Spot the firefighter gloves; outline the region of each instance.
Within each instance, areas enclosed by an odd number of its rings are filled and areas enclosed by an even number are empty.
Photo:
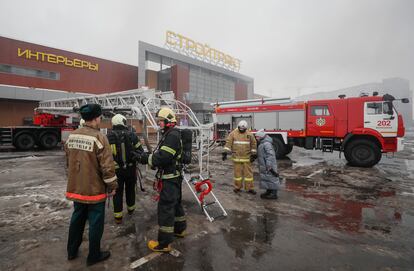
[[[140,163],[144,165],[148,164],[149,154],[150,153],[144,152],[139,154],[139,158],[136,160]]]
[[[141,162],[143,154],[144,156],[145,154],[145,152],[135,151],[133,151],[132,154],[132,160],[137,162]]]
[[[250,157],[250,162],[254,162],[257,158],[257,154],[252,154]]]
[[[224,162],[227,158],[227,152],[223,152],[222,155],[222,159]]]

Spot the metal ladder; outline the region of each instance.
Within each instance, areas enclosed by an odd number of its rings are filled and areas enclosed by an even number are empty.
[[[183,173],[183,178],[190,190],[194,196],[201,209],[206,216],[209,221],[212,222],[217,219],[223,217],[227,217],[227,213],[215,195],[213,191],[211,191],[207,194],[205,198],[200,199],[200,192],[195,189],[197,183],[208,180],[210,179],[205,179],[201,174],[197,176],[191,176],[191,174]],[[216,216],[212,213],[217,212]],[[216,205],[216,210],[214,209]],[[206,185],[201,185],[204,186]]]
[[[0,145],[7,144],[12,144],[12,129],[8,128],[0,128]]]
[[[174,92],[160,92],[153,89],[138,89],[134,90],[95,95],[89,95],[77,97],[52,100],[45,101],[41,101],[35,111],[46,113],[73,116],[78,116],[79,109],[83,104],[94,103],[101,105],[104,117],[110,117],[115,113],[121,113],[127,117],[145,121],[144,127],[146,127],[145,134],[148,135],[150,129],[157,131],[159,130],[155,115],[162,106],[169,106],[175,113],[177,118],[180,122],[177,127],[179,129],[188,129],[192,130],[195,137],[193,144],[193,149],[197,150],[198,160],[198,172],[199,176],[205,175],[209,176],[209,161],[210,157],[209,150],[214,124],[201,124],[192,110],[186,104],[174,99]],[[222,206],[213,193],[212,195],[215,200],[225,212]],[[193,188],[189,185],[191,191],[196,195]],[[210,221],[213,221],[209,215],[205,212]],[[157,133],[158,142],[161,133]],[[191,184],[188,179],[186,184]]]
[[[321,138],[322,151],[325,152],[333,152],[334,150],[334,140],[331,138]]]

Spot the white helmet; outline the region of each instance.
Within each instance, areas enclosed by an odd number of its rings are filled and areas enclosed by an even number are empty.
[[[84,126],[85,122],[85,120],[81,118],[79,124],[79,126],[77,127],[82,128]]]
[[[248,125],[246,121],[245,120],[241,120],[238,124],[238,128],[241,129],[242,129],[246,130]]]
[[[117,114],[112,118],[111,123],[112,121],[112,126],[120,125],[125,126],[127,126],[127,121],[126,117],[121,114]]]

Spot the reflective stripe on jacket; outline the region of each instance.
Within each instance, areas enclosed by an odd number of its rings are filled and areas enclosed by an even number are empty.
[[[82,127],[72,132],[65,144],[64,148],[66,153],[66,157],[68,170],[68,179],[66,197],[67,199],[84,203],[96,203],[105,201],[106,197],[106,186],[111,189],[116,189],[117,185],[114,164],[110,145],[107,138],[97,129],[85,125]]]
[[[164,180],[173,179],[179,177],[181,173],[177,169],[177,161],[182,151],[181,135],[179,130],[177,128],[173,128],[167,132],[162,138],[158,149],[154,151],[154,153],[150,155],[149,154],[148,163],[151,167],[155,167],[162,171],[163,175],[160,177]]]
[[[247,131],[242,134],[237,128],[231,132],[228,137],[224,149],[229,152],[232,152],[233,157],[233,161],[238,162],[250,162],[250,155],[256,153],[257,145],[256,140],[251,132]]]

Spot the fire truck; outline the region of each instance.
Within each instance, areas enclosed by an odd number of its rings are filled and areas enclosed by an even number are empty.
[[[214,116],[216,124],[215,134],[217,141],[223,141],[231,130],[236,128],[240,120],[246,120],[254,133],[260,129],[264,129],[267,134],[273,138],[273,143],[277,158],[283,158],[292,151],[293,145],[310,150],[316,149],[325,152],[339,151],[340,156],[343,151],[349,165],[361,167],[372,167],[380,161],[383,153],[393,153],[403,149],[402,141],[405,131],[402,116],[398,113],[393,104],[398,101],[405,103],[409,102],[407,98],[397,99],[388,94],[380,96],[375,92],[371,95],[364,94],[359,97],[346,97],[342,94],[336,99],[295,102],[288,99],[261,99],[216,103]]]
[[[52,149],[68,135],[70,131],[74,130],[77,127],[66,120],[70,117],[66,116],[44,113],[39,113],[35,112],[33,119],[33,125],[24,126],[0,127],[0,145],[12,145],[19,150],[29,150],[37,146],[42,149]]]

